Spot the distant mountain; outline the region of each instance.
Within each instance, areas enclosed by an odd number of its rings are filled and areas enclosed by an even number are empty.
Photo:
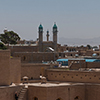
[[[63,44],[75,46],[82,45],[87,45],[88,44],[93,46],[97,45],[96,46],[100,45],[100,37],[92,38],[87,39],[75,38],[70,38],[60,37],[59,39],[59,43],[63,45],[65,45]]]

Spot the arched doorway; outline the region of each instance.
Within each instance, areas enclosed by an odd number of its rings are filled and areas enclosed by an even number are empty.
[[[83,100],[78,96],[77,96],[73,99],[76,100]]]
[[[64,100],[60,98],[57,98],[59,99],[55,99],[58,100]]]
[[[36,98],[35,96],[33,100],[38,100],[37,96]]]

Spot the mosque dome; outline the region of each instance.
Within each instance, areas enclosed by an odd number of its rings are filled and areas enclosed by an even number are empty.
[[[43,29],[43,27],[40,23],[39,29]]]
[[[56,28],[57,30],[57,26],[55,22],[53,28],[54,30]]]

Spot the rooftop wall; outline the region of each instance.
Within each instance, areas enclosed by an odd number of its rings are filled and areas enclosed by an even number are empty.
[[[54,81],[69,82],[77,82],[92,83],[100,83],[100,72],[85,71],[67,71],[66,69],[60,70],[62,69],[48,69],[47,71],[46,69],[46,74],[48,81]]]
[[[21,79],[21,63],[20,58],[11,58],[10,55],[10,50],[0,50],[0,85],[10,85],[12,83],[20,83]]]
[[[38,46],[10,46],[8,47],[11,51],[12,56],[14,53],[15,52],[24,52],[22,51],[27,52],[37,52],[38,50]]]
[[[23,87],[24,86],[14,86],[10,87],[6,86],[4,87],[0,87],[0,100],[15,100],[15,92],[17,91],[19,93]]]
[[[57,86],[53,85],[55,86],[51,85],[51,86],[46,85],[48,86],[29,86],[28,93],[28,100],[31,100],[35,98],[33,97],[37,97],[38,99],[39,100],[58,100],[56,99],[60,98],[60,100],[75,100],[75,97],[78,96],[81,98],[77,100],[88,100],[86,99],[85,98],[85,86],[83,85],[73,85],[75,86],[71,85]]]
[[[10,83],[10,51],[8,50],[0,50],[0,85],[9,85]]]
[[[14,83],[20,83],[21,81],[21,60],[18,56],[18,58],[12,58],[10,61],[10,81]]]
[[[30,79],[40,79],[40,75],[45,75],[45,69],[48,69],[50,66],[50,64],[45,64],[39,63],[41,64],[37,63],[39,64],[30,63],[24,64],[26,63],[22,63],[21,66],[21,78],[25,76],[26,76]]]
[[[53,60],[51,61],[58,59],[58,53],[52,53],[40,52],[36,53],[38,52],[15,52],[14,55],[14,57],[21,57],[21,62],[24,63],[39,63],[43,61],[50,61]]]

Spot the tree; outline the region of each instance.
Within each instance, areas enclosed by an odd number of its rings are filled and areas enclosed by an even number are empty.
[[[88,43],[87,47],[88,49],[92,49],[92,48]]]
[[[91,47],[93,48],[97,48],[98,50],[98,47],[96,46]]]
[[[0,42],[0,49],[4,49],[3,50],[7,49],[7,48],[4,44]]]
[[[20,39],[20,38],[17,33],[16,33],[12,31],[8,31],[3,34],[0,34],[0,40],[4,43],[9,45],[10,44],[17,44],[17,40],[18,42]]]

